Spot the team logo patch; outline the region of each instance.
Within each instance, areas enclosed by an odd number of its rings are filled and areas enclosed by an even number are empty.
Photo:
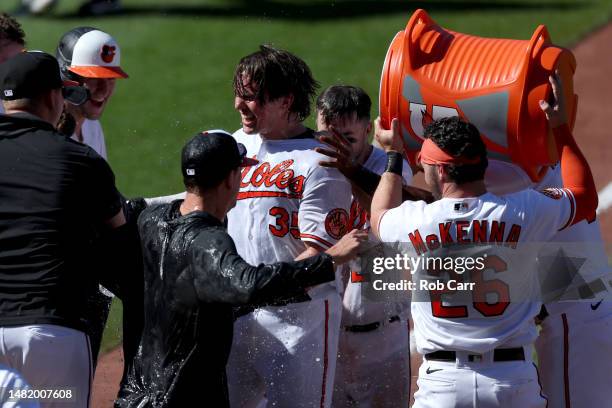
[[[346,234],[348,228],[349,222],[349,216],[346,210],[341,208],[337,208],[330,211],[327,215],[325,221],[325,230],[329,236],[335,239],[339,239]]]
[[[116,46],[104,45],[102,49],[102,51],[100,55],[102,60],[106,63],[111,63],[113,60],[115,56],[116,52]]]
[[[547,189],[540,190],[540,192],[550,198],[557,200],[561,199],[563,196],[563,192],[561,189],[553,188],[545,188]]]

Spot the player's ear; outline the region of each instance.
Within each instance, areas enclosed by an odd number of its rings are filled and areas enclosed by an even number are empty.
[[[447,177],[447,170],[446,166],[442,165],[436,165],[436,169],[438,177],[440,181],[445,181]]]
[[[283,96],[281,100],[281,105],[285,111],[286,111],[288,116],[289,116],[291,108],[293,104],[294,98],[293,94],[288,94],[290,95]]]

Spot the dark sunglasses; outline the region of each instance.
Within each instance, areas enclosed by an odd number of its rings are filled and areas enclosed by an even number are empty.
[[[73,105],[79,106],[85,103],[89,99],[90,95],[89,90],[78,83],[79,82],[68,80],[63,81],[62,91],[64,99]]]

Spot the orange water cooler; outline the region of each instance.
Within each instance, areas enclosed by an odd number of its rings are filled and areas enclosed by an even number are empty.
[[[544,175],[546,167],[559,161],[554,139],[539,105],[539,99],[550,100],[551,92],[548,76],[556,69],[560,71],[571,128],[574,124],[578,98],[573,91],[573,77],[576,67],[575,58],[569,50],[553,45],[545,26],[538,26],[530,40],[495,39],[478,37],[455,32],[440,27],[420,8],[413,14],[404,31],[398,32],[388,49],[381,78],[379,107],[383,125],[388,126],[392,118],[400,118],[406,154],[412,165],[423,140],[424,127],[431,121],[443,117],[459,115],[477,126],[487,146],[489,158],[513,162],[521,166],[534,182]]]

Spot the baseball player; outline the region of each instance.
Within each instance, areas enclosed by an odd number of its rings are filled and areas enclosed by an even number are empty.
[[[585,407],[608,406],[611,396],[612,382],[608,374],[612,357],[612,302],[603,298],[610,279],[610,269],[601,234],[599,220],[593,219],[579,222],[555,234],[551,241],[559,244],[567,257],[582,260],[578,272],[584,283],[588,284],[592,293],[583,301],[548,302],[540,313],[541,329],[535,344],[538,357],[538,369],[542,386],[551,407]],[[499,194],[508,194],[533,186],[533,182],[519,167],[511,164],[492,160],[485,177],[487,189]],[[561,166],[558,164],[548,170],[543,179],[534,186],[538,189],[562,187]]]
[[[234,133],[236,140],[246,146],[249,157],[255,157],[260,163],[244,170],[236,207],[228,213],[228,232],[235,241],[239,253],[248,263],[255,264],[300,259],[330,247],[347,231],[352,187],[337,170],[322,167],[317,164],[324,157],[314,151],[319,144],[314,137],[314,132],[301,122],[310,114],[310,104],[317,84],[305,62],[289,52],[262,45],[260,50],[241,59],[234,76],[235,106],[241,115],[242,128]],[[228,366],[228,381],[232,407],[240,407],[259,402],[264,394],[270,406],[289,407],[329,407],[331,402],[341,309],[340,298],[334,283],[312,287],[306,296],[287,299],[286,303],[257,309],[237,320],[233,347]]]
[[[521,260],[501,257],[520,249],[526,252],[533,243],[548,240],[559,230],[593,216],[597,205],[597,196],[589,167],[569,131],[564,105],[557,81],[551,78],[556,104],[551,108],[544,100],[540,103],[554,132],[561,154],[564,188],[544,191],[525,190],[501,198],[486,191],[484,175],[487,166],[486,149],[477,128],[456,117],[434,121],[426,130],[426,138],[419,156],[427,184],[439,200],[429,205],[422,202],[400,202],[401,172],[401,143],[398,120],[392,122],[393,131],[377,131],[376,138],[389,155],[389,163],[372,200],[372,229],[386,243],[408,242],[413,254],[428,255],[443,245],[485,242],[494,250],[478,273],[472,273],[474,289],[468,293],[473,302],[457,302],[448,287],[428,292],[429,301],[412,302],[412,310],[418,351],[425,356],[419,372],[419,389],[415,394],[415,407],[514,407],[519,406],[544,407],[547,401],[540,393],[536,369],[531,360],[531,345],[536,337],[534,318],[541,307],[538,301],[510,301],[522,295],[527,299],[536,299],[537,281],[535,258]],[[505,284],[510,280],[523,282],[519,288]],[[428,273],[457,273],[454,269],[449,272],[429,269]],[[490,292],[491,296],[483,296],[483,292]]]
[[[99,121],[107,104],[114,92],[116,80],[129,77],[120,66],[121,50],[115,39],[105,32],[92,27],[76,27],[63,35],[56,50],[56,55],[64,78],[78,82],[88,89],[90,94],[89,100],[80,106],[67,105],[67,112],[74,117],[76,126],[72,138],[90,146],[103,158],[107,159],[107,153],[103,130]]]
[[[359,263],[352,263],[353,269],[343,268],[348,276],[344,277],[343,307],[333,400],[333,407],[395,407],[408,405],[410,380],[409,359],[409,331],[407,325],[409,302],[384,302],[364,301],[362,293],[362,282],[370,277],[372,271],[361,271]],[[363,89],[351,86],[331,86],[322,92],[317,101],[317,130],[327,132],[333,129],[349,143],[355,161],[376,174],[382,174],[386,165],[387,157],[383,150],[369,144],[369,136],[372,126],[370,119],[371,101]],[[355,186],[349,219],[351,228],[361,229],[369,228],[369,210],[371,197]],[[403,168],[403,180],[408,184],[413,177],[410,168],[405,161]],[[316,149],[322,153],[329,153],[328,149]]]
[[[92,27],[77,27],[62,35],[56,50],[56,57],[59,63],[63,78],[77,82],[89,90],[89,97],[87,101],[79,105],[65,104],[65,111],[73,120],[72,138],[91,147],[103,158],[107,160],[107,152],[103,130],[99,120],[114,91],[116,79],[129,77],[120,67],[121,51],[115,39],[107,33]],[[96,362],[104,329],[112,301],[112,294],[100,286],[100,292],[93,294],[88,306],[90,309],[86,313],[90,322],[90,338],[94,362]],[[58,127],[62,130],[62,124]]]
[[[57,390],[71,388],[74,393],[73,405],[81,407],[88,406],[92,375],[91,351],[82,312],[87,300],[87,294],[98,285],[98,277],[91,273],[82,273],[90,264],[93,249],[91,243],[99,232],[114,231],[125,224],[120,197],[114,183],[114,175],[106,162],[89,147],[69,139],[56,131],[54,125],[59,120],[64,104],[59,66],[54,56],[41,52],[23,52],[0,65],[0,91],[7,114],[2,116],[0,138],[2,142],[0,181],[3,196],[0,206],[1,221],[0,284],[0,362],[18,370],[35,389]],[[56,399],[43,406],[52,407],[64,404]]]

